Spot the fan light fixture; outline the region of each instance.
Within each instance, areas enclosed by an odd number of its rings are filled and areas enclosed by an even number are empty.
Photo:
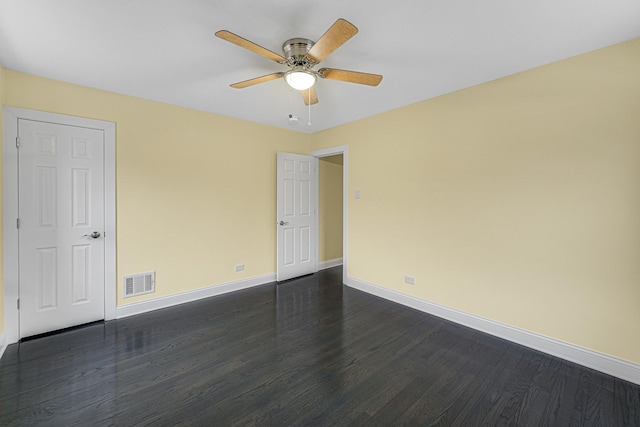
[[[306,90],[312,87],[315,83],[317,78],[316,78],[315,74],[309,71],[297,67],[287,72],[286,72],[284,77],[286,82],[294,89],[299,90]]]
[[[308,106],[318,103],[318,98],[314,86],[319,78],[372,86],[376,86],[382,81],[382,75],[330,68],[312,69],[356,34],[358,30],[354,25],[340,17],[316,42],[305,38],[294,38],[286,40],[282,46],[282,55],[272,51],[226,30],[219,30],[214,34],[219,38],[264,57],[279,64],[287,66],[287,70],[280,71],[231,84],[230,86],[236,89],[241,89],[283,78],[289,86],[300,93],[304,102]]]

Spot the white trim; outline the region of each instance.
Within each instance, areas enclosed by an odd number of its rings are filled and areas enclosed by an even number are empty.
[[[19,314],[16,302],[19,296],[18,281],[18,234],[15,222],[18,215],[18,190],[17,153],[15,142],[18,132],[18,120],[22,119],[96,129],[104,131],[105,218],[105,320],[115,319],[116,310],[116,155],[116,134],[115,123],[91,119],[12,107],[3,106],[3,173],[4,187],[3,202],[4,224],[4,261],[5,271],[4,280],[5,340],[9,344],[19,341]]]
[[[336,258],[334,259],[328,260],[323,262],[319,262],[318,266],[318,270],[322,270],[334,267],[343,265],[343,259],[341,258]]]
[[[487,319],[437,304],[395,291],[351,277],[347,277],[346,285],[374,295],[457,323],[513,342],[599,371],[636,384],[640,384],[640,365],[542,335]]]
[[[160,297],[150,300],[144,301],[118,306],[116,310],[116,318],[122,318],[152,311],[198,300],[240,290],[262,285],[275,282],[276,278],[275,273],[263,275],[208,287],[166,296]]]
[[[7,345],[5,341],[5,336],[4,332],[0,332],[0,361],[7,347]]]
[[[19,314],[17,309],[18,291],[18,233],[15,222],[18,217],[17,152],[15,145],[15,139],[18,133],[18,115],[7,107],[3,107],[3,214],[4,218],[3,226],[4,264],[4,330],[6,342],[13,343],[19,341]]]
[[[342,260],[343,270],[343,283],[346,283],[348,276],[348,203],[349,199],[348,174],[349,157],[348,152],[348,144],[312,151],[309,155],[319,158],[343,154],[343,256]],[[315,206],[319,206],[317,202]],[[316,250],[316,254],[320,251]],[[316,223],[316,229],[318,226]]]
[[[104,157],[104,163],[105,171],[104,175],[105,197],[105,226],[105,320],[112,320],[116,318],[117,293],[117,261],[116,254],[117,248],[116,241],[117,237],[116,222],[117,211],[116,210],[116,128],[115,123],[105,122],[101,122],[107,125],[104,129],[105,146]]]

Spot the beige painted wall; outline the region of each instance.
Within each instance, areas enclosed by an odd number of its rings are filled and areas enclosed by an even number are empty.
[[[343,144],[349,144],[349,276],[463,311],[635,362],[640,362],[640,178],[640,39],[624,43],[312,135],[312,150]],[[402,283],[406,273],[417,278],[414,286]],[[361,189],[362,199],[353,199],[355,188]]]
[[[635,40],[309,136],[191,110],[39,78],[0,69],[0,99],[4,104],[117,122],[118,279],[124,274],[156,269],[159,291],[151,298],[275,271],[275,217],[275,151],[305,152],[342,144],[349,144],[349,276],[635,362],[640,363],[640,229],[640,122],[640,40]],[[405,273],[417,277],[414,287],[402,283]],[[232,265],[243,262],[246,271],[235,274]],[[363,191],[360,201],[352,198],[356,187]]]
[[[0,247],[0,333],[4,332],[4,251],[4,243]],[[4,68],[0,65],[0,165],[3,165],[3,152],[2,148],[3,140],[3,120],[2,105],[4,105],[4,75],[5,71]],[[3,230],[4,218],[3,216],[4,210],[0,208],[0,241],[3,241]],[[0,205],[3,205],[3,174],[0,172]]]
[[[319,250],[318,261],[321,262],[342,258],[342,254],[343,206],[342,192],[343,178],[343,168],[341,163],[342,155],[319,158],[319,198],[318,221],[318,246]]]
[[[309,137],[302,134],[188,109],[92,89],[5,70],[5,105],[86,117],[115,122],[117,129],[117,253],[118,305],[181,292],[275,272],[275,206],[276,152],[309,153]],[[155,270],[157,293],[122,300],[121,280],[123,275]],[[234,272],[234,264],[245,263],[245,271]]]

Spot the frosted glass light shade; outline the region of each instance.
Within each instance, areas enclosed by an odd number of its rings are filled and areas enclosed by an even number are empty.
[[[293,88],[297,90],[304,90],[308,89],[314,85],[316,81],[316,76],[312,73],[308,71],[302,70],[294,70],[288,71],[285,75],[285,81]]]

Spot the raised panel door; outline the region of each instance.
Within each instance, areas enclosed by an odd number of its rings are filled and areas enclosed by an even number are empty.
[[[20,141],[19,156],[19,250],[20,336],[25,337],[94,321],[104,319],[104,162],[104,131],[21,119],[18,128]],[[101,234],[97,239],[90,236],[95,230]]]

